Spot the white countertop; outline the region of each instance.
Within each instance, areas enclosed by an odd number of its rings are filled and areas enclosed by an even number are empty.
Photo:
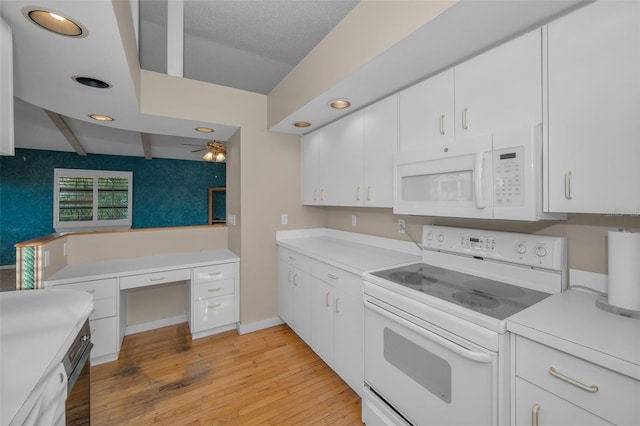
[[[67,283],[77,279],[99,279],[127,275],[127,273],[136,274],[154,273],[179,268],[187,268],[238,261],[239,257],[230,250],[225,249],[192,252],[176,253],[164,255],[149,256],[69,265],[61,269],[46,280],[46,284]]]
[[[640,319],[634,319],[613,314],[596,307],[596,300],[601,297],[584,291],[571,288],[565,292],[553,295],[531,307],[524,310],[508,319],[507,330],[629,376],[640,381]]]
[[[40,381],[51,371],[57,367],[93,308],[93,296],[86,292],[70,290],[56,290],[42,289],[4,292],[0,293],[0,424],[7,426],[21,409],[29,409],[29,405],[37,399]]]
[[[322,228],[316,229],[289,231],[280,231],[277,235],[277,244],[350,272],[360,275],[367,271],[418,262],[422,259],[420,251],[413,243],[372,236]]]

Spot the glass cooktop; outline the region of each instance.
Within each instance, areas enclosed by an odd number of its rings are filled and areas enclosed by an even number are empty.
[[[521,287],[502,282],[445,269],[422,263],[410,265],[371,273],[373,275],[400,285],[498,319],[502,320],[548,297],[550,294]]]

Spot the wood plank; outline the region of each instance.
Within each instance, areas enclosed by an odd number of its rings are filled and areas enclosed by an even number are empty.
[[[184,323],[125,337],[119,360],[92,367],[92,423],[102,425],[135,425],[180,424],[185,425],[252,424],[286,425],[291,424],[361,424],[361,401],[357,394],[345,383],[287,326],[283,325],[240,336],[234,330],[192,341],[188,326]]]

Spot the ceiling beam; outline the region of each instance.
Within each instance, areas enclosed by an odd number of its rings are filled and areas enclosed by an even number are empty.
[[[47,110],[48,109],[43,109],[51,120],[69,143],[78,155],[85,156],[87,155],[87,153],[75,136],[71,129],[68,126],[61,115],[57,113]]]
[[[168,9],[167,18],[167,74],[172,76],[183,77],[184,38],[184,0],[172,0],[167,2]]]
[[[150,160],[152,159],[151,149],[150,138],[149,134],[145,133],[140,133],[142,147],[143,149],[145,159]]]

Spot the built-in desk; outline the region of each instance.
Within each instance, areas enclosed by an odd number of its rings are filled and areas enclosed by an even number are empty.
[[[235,328],[239,320],[239,257],[227,249],[223,249],[133,258],[69,265],[57,272],[44,282],[45,287],[76,289],[86,291],[94,295],[94,309],[90,317],[93,344],[92,361],[93,365],[117,359],[125,333],[127,322],[126,316],[127,306],[126,290],[130,289],[180,281],[189,281],[188,292],[187,316],[193,340],[199,338]]]

